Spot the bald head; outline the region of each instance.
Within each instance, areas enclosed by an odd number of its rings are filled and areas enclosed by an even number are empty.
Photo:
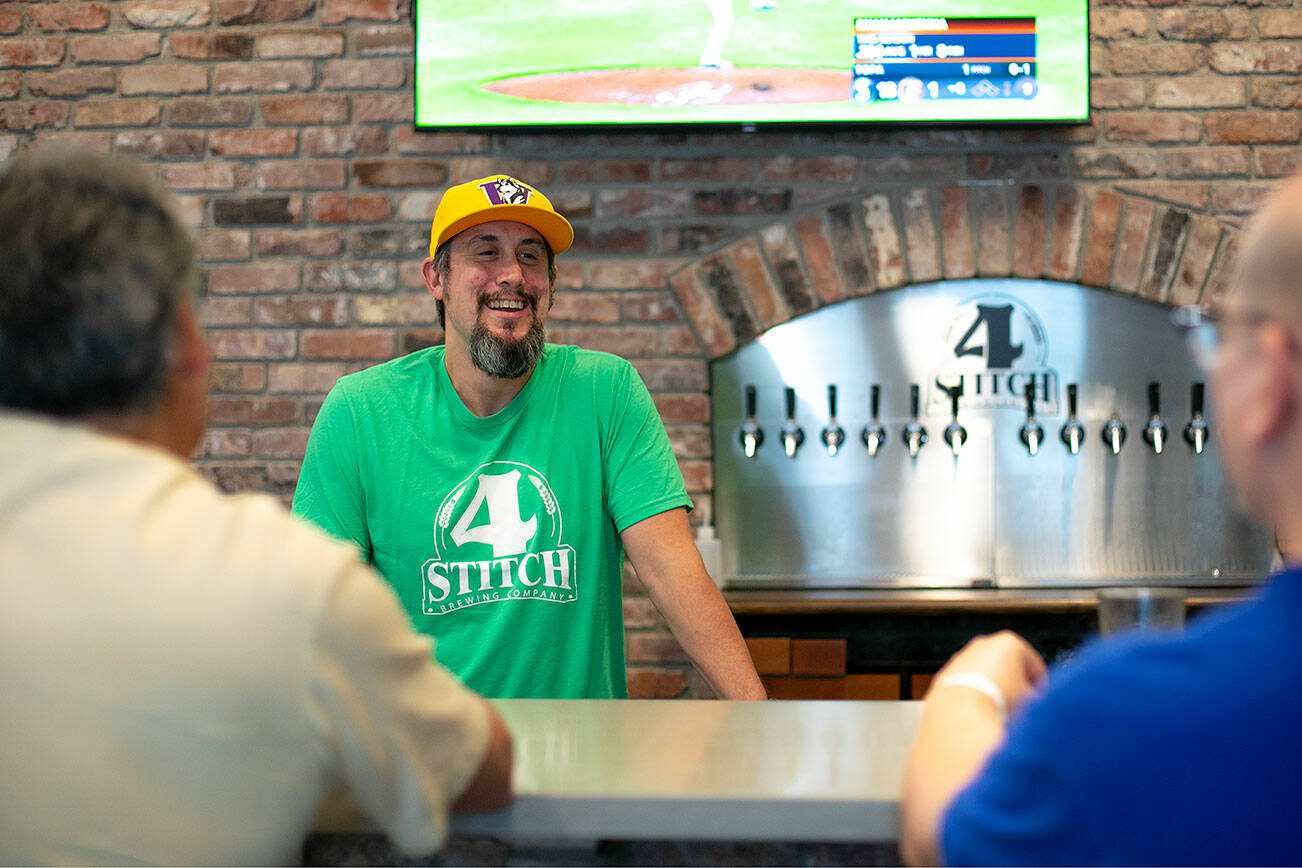
[[[1213,423],[1225,470],[1244,510],[1275,530],[1287,559],[1302,562],[1302,502],[1295,493],[1302,489],[1302,363],[1298,340],[1302,334],[1302,175],[1282,183],[1268,197],[1243,234],[1232,287],[1223,303],[1224,323],[1209,380],[1217,421]]]
[[[1285,182],[1270,195],[1248,226],[1240,251],[1233,291],[1238,297],[1239,303],[1267,310],[1291,325],[1302,326],[1302,175],[1296,175]]]

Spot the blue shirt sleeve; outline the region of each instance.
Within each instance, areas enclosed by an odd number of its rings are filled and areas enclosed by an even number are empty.
[[[1088,832],[1082,825],[1083,806],[1077,803],[1076,790],[1068,764],[1072,758],[1061,756],[1064,734],[1056,731],[1067,722],[1052,699],[1027,708],[1010,728],[1006,744],[994,754],[974,782],[958,794],[942,820],[941,857],[945,865],[1031,865],[1090,864]]]

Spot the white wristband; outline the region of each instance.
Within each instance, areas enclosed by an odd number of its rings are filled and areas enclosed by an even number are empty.
[[[987,697],[993,704],[1001,717],[1005,717],[1007,713],[1007,701],[1002,691],[993,679],[983,674],[974,672],[957,672],[942,676],[933,686],[937,688],[951,686],[965,687],[976,691]]]

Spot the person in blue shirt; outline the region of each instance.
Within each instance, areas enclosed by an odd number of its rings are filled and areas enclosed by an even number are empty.
[[[1245,236],[1232,289],[1202,326],[1195,348],[1217,403],[1218,435],[1228,477],[1245,509],[1278,531],[1286,563],[1249,601],[1200,618],[1183,634],[1132,634],[1093,644],[1048,676],[1044,662],[1026,642],[1011,632],[976,638],[941,669],[928,696],[904,777],[901,850],[909,864],[1302,865],[1302,559],[1289,558],[1290,540],[1302,539],[1302,193],[1302,175],[1283,184],[1264,204]]]

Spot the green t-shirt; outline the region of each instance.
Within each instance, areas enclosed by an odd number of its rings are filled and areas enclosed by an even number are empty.
[[[340,379],[325,400],[312,430],[292,510],[357,547],[393,586],[416,629],[436,639],[436,658],[475,690],[489,697],[620,698],[626,696],[621,595],[623,550],[619,533],[638,521],[690,503],[666,433],[644,384],[628,362],[608,354],[549,344],[528,383],[509,405],[491,417],[477,417],[464,406],[446,374],[443,346],[424,350]]]

